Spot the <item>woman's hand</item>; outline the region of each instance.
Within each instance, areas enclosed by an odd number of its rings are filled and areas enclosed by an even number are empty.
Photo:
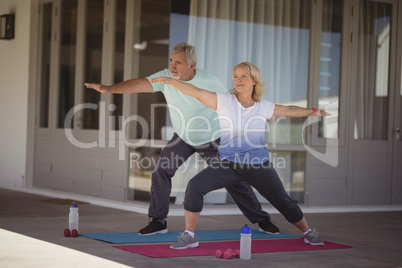
[[[331,114],[326,112],[322,110],[317,110],[316,114],[314,115],[317,116],[331,116]]]

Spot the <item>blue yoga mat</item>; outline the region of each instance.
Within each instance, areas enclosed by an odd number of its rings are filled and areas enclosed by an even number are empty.
[[[114,244],[148,243],[155,243],[172,242],[177,241],[178,237],[181,232],[177,231],[170,231],[165,234],[159,234],[144,236],[138,235],[138,233],[130,232],[132,233],[95,233],[79,234],[82,236]],[[235,229],[233,230],[228,229],[224,230],[198,230],[195,232],[199,241],[215,241],[240,240],[240,230]],[[257,229],[252,229],[252,239],[268,239],[291,238],[298,238],[299,236],[283,233],[278,234],[274,235],[268,234],[261,232]]]

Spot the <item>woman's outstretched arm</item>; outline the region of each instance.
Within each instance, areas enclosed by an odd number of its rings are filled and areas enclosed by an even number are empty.
[[[206,106],[214,110],[218,109],[217,108],[217,97],[216,93],[196,87],[193,85],[173,78],[165,77],[159,77],[161,78],[156,78],[151,80],[151,83],[156,83],[169,84],[171,85],[182,93],[195,98],[205,105]]]
[[[297,106],[293,106],[275,105],[274,112],[272,117],[274,118],[283,117],[296,117],[317,116],[330,116],[330,114],[326,112],[321,110],[317,110],[314,108],[304,108]]]

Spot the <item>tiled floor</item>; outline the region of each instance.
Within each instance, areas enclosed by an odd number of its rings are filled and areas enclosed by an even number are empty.
[[[0,189],[0,267],[128,267],[245,267],[245,265],[255,267],[402,267],[402,212],[399,206],[395,209],[400,211],[333,213],[306,213],[305,215],[311,227],[316,227],[325,240],[353,246],[352,249],[310,251],[253,254],[251,260],[230,259],[232,260],[218,259],[212,256],[172,258],[150,258],[113,248],[111,244],[83,237],[65,238],[62,231],[68,227],[68,207],[72,200],[60,199],[31,194]],[[146,215],[128,211],[104,207],[78,201],[80,209],[80,233],[101,232],[135,232],[145,225],[148,219]],[[197,227],[199,229],[239,229],[247,221],[243,215],[201,215]],[[272,217],[282,232],[300,235],[299,231],[279,214],[275,213]],[[182,231],[184,227],[184,217],[171,215],[168,219],[168,229]]]

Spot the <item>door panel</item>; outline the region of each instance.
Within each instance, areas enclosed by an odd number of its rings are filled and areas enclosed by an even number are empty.
[[[394,168],[392,184],[392,203],[395,204],[402,204],[402,164],[401,166],[402,160],[402,144],[401,140],[399,140],[395,142],[394,161]]]
[[[374,141],[366,140],[364,141],[356,141],[354,147],[354,153],[352,158],[353,168],[353,174],[351,174],[351,182],[348,182],[348,189],[349,193],[348,198],[348,203],[356,205],[371,204],[388,204],[390,201],[389,191],[390,177],[390,155],[386,141]]]
[[[395,60],[396,12],[397,2],[392,0],[379,2],[363,0],[359,2],[357,18],[354,20],[358,25],[355,43],[356,55],[353,61],[357,61],[356,66],[356,75],[352,78],[355,82],[355,97],[351,102],[353,121],[350,128],[353,133],[350,137],[352,147],[349,152],[351,159],[348,177],[348,204],[364,205],[375,204],[390,204],[391,200],[392,162],[392,124],[394,101],[393,94],[395,90],[395,78],[390,71],[395,69]]]
[[[399,132],[402,127],[402,86],[400,83],[400,95],[396,97],[395,114],[396,116],[394,128],[394,147],[393,145],[394,150],[393,157],[394,161],[393,162],[394,166],[393,175],[392,190],[393,192],[392,203],[397,204],[402,204],[402,164],[401,166],[402,160],[402,133]],[[401,68],[401,62],[399,62],[399,68]]]
[[[402,17],[399,15],[398,24],[398,39],[397,52],[396,73],[395,77],[397,77],[396,82],[396,86],[395,101],[395,105],[394,112],[395,116],[393,128],[393,165],[392,188],[392,204],[402,204],[402,140],[402,135],[401,131],[402,127]],[[400,2],[398,8],[398,13],[401,14],[402,10],[402,5]]]
[[[101,110],[103,100],[100,93],[84,88],[84,82],[101,82],[103,61],[106,57],[110,61],[106,64],[114,63],[112,70],[118,67],[121,75],[124,58],[121,46],[118,51],[120,58],[115,55],[115,61],[102,55],[107,54],[113,54],[113,45],[103,43],[103,36],[113,37],[115,33],[120,36],[114,41],[123,41],[120,45],[124,48],[124,37],[125,29],[117,31],[109,25],[109,31],[105,31],[104,24],[112,25],[111,20],[117,20],[116,16],[121,14],[127,1],[123,0],[100,1],[96,0],[40,0],[38,4],[41,18],[39,45],[38,77],[37,127],[35,137],[35,153],[33,185],[40,187],[101,197],[106,195],[110,196],[107,189],[124,192],[126,187],[120,182],[127,179],[127,170],[109,159],[118,159],[118,146],[105,148],[106,135],[111,132],[106,130],[104,120],[99,120],[101,111],[105,117],[106,109]],[[110,180],[104,181],[104,174],[108,174],[113,171],[115,178],[119,178],[118,182]],[[113,14],[111,6],[119,3],[119,14]],[[126,18],[119,17],[119,27],[124,24]],[[126,196],[122,194],[113,199],[123,200]],[[86,146],[95,148],[84,149]],[[82,108],[78,105],[91,108]]]

